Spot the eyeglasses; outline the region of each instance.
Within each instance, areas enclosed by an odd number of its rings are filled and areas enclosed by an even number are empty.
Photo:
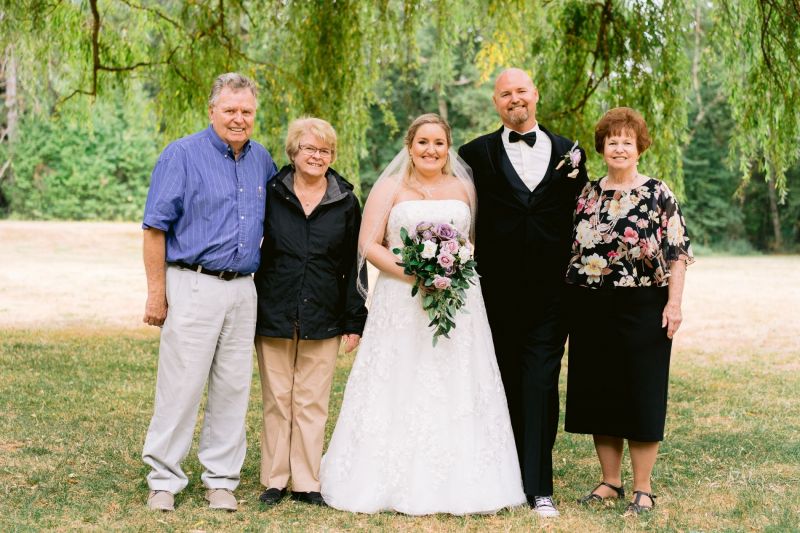
[[[327,148],[317,148],[311,145],[300,145],[299,148],[302,153],[307,156],[313,156],[319,153],[320,158],[330,158],[332,155],[332,150]]]

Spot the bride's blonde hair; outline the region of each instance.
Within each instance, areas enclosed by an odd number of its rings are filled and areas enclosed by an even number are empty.
[[[404,145],[409,152],[409,156],[403,177],[403,180],[406,185],[412,187],[414,186],[411,179],[414,169],[413,160],[410,154],[411,147],[418,130],[424,125],[433,124],[440,126],[445,134],[448,151],[452,145],[452,137],[450,125],[440,115],[433,113],[427,113],[416,118],[409,127],[404,138]],[[448,157],[442,171],[443,175],[453,175],[452,165],[448,154]]]

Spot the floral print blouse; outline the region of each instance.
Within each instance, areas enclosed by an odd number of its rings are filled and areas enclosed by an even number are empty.
[[[694,259],[683,216],[674,195],[664,182],[652,178],[643,184],[628,191],[602,190],[598,181],[588,183],[579,195],[575,214],[572,252],[566,276],[567,283],[592,288],[638,287],[653,286],[663,287],[668,285],[670,262],[683,258],[689,265]]]

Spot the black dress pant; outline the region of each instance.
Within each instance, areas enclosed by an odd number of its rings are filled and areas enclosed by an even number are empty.
[[[552,297],[546,303],[540,302],[535,309],[526,309],[525,301],[520,301],[515,315],[509,315],[507,306],[502,320],[497,317],[501,313],[489,314],[498,365],[506,392],[512,425],[522,473],[524,491],[529,497],[553,495],[552,451],[558,429],[559,409],[558,382],[566,338],[566,330],[562,317],[560,298]]]

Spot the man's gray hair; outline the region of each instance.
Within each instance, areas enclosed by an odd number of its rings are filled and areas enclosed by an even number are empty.
[[[257,101],[257,87],[254,81],[247,77],[238,73],[232,72],[219,75],[214,81],[212,87],[208,100],[208,107],[213,107],[217,100],[223,88],[227,87],[233,90],[249,89]]]

